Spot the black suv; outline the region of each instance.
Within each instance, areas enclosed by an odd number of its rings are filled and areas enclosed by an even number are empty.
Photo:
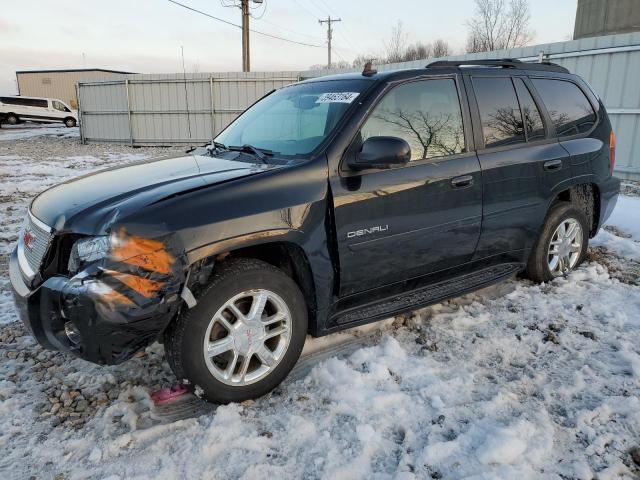
[[[163,341],[170,368],[197,394],[216,402],[238,401],[267,393],[282,381],[298,359],[307,334],[318,336],[388,317],[474,290],[521,272],[535,281],[546,282],[571,270],[583,260],[589,242],[614,208],[620,183],[612,176],[615,140],[605,107],[587,83],[560,66],[548,63],[529,64],[506,59],[469,62],[438,62],[421,69],[377,73],[368,66],[361,74],[343,74],[304,81],[273,92],[250,107],[207,146],[190,151],[186,156],[142,162],[89,175],[50,188],[32,201],[25,227],[10,261],[10,275],[21,317],[40,344],[101,364],[120,363],[154,341]]]

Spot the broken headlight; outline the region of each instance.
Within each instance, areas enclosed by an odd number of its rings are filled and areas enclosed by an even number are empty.
[[[72,273],[76,273],[85,266],[89,264],[105,258],[109,253],[111,246],[110,236],[96,236],[81,239],[75,242],[72,248],[68,264],[68,270]]]

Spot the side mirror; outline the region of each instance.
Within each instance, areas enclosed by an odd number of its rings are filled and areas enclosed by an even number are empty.
[[[360,170],[372,168],[389,168],[395,165],[403,165],[409,162],[411,157],[411,150],[409,144],[404,140],[400,138],[391,136],[375,136],[365,140],[360,151],[353,158],[349,163],[350,168],[354,170]]]

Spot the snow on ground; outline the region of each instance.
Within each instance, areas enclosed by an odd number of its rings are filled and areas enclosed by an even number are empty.
[[[82,146],[58,137],[36,137],[12,142],[8,152],[0,141],[0,180],[3,202],[0,212],[0,276],[0,383],[0,478],[9,478],[214,478],[302,478],[351,479],[363,478],[586,479],[639,478],[640,468],[629,453],[640,444],[640,293],[638,263],[637,198],[622,197],[607,231],[600,232],[586,264],[569,276],[544,285],[514,280],[382,324],[354,353],[321,361],[301,378],[290,380],[270,394],[254,402],[217,407],[200,416],[163,424],[156,421],[149,393],[174,381],[158,344],[121,366],[101,367],[40,349],[26,334],[8,300],[6,258],[30,196],[47,185],[91,169],[128,160],[133,152],[125,147]]]
[[[79,138],[79,127],[68,128],[61,123],[41,124],[31,123],[29,122],[24,124],[10,125],[3,124],[0,130],[0,141],[5,141],[23,139],[44,136],[55,136],[63,138]]]

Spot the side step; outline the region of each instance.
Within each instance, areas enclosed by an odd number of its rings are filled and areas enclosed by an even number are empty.
[[[386,318],[420,308],[482,288],[498,282],[515,274],[523,268],[522,264],[512,263],[506,263],[483,269],[448,280],[428,285],[424,287],[385,298],[380,301],[349,309],[339,313],[331,319],[331,323],[342,328],[346,324],[359,324],[378,319]]]

